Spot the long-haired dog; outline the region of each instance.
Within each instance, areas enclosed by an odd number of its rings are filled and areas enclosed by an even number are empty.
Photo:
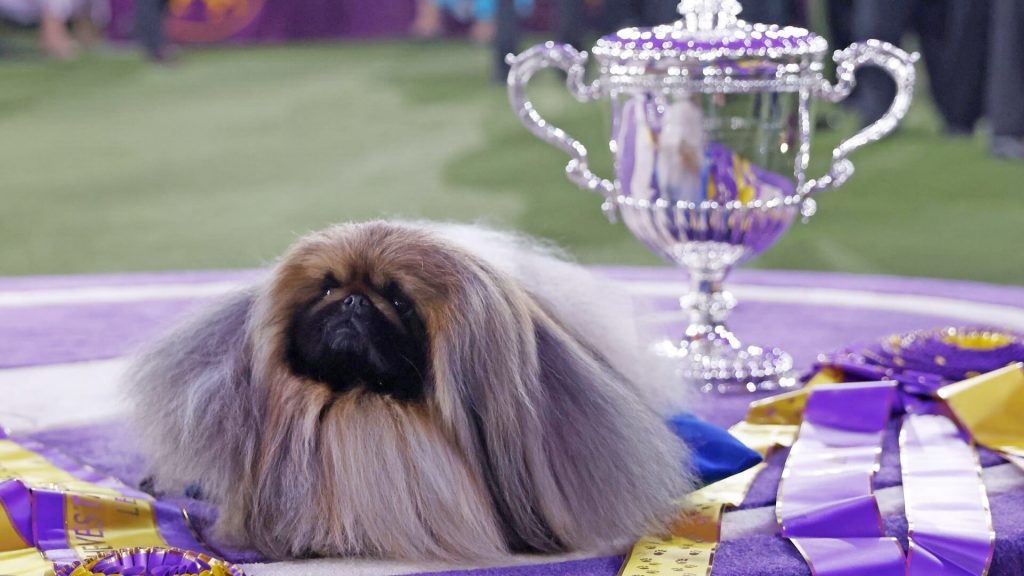
[[[547,552],[602,547],[663,528],[673,517],[675,501],[691,488],[685,447],[664,424],[653,404],[665,401],[643,382],[657,377],[638,351],[625,299],[583,269],[520,237],[469,226],[373,222],[336,226],[303,238],[285,254],[264,280],[229,297],[175,331],[139,358],[129,374],[128,394],[157,490],[173,491],[198,481],[205,496],[220,506],[215,531],[220,538],[252,546],[271,557],[360,555],[407,559],[480,559],[521,551]]]

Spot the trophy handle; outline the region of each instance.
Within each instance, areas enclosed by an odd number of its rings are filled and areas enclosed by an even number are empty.
[[[537,137],[565,151],[571,158],[566,167],[566,173],[569,180],[585,190],[599,192],[609,200],[615,192],[615,183],[595,175],[588,167],[588,152],[583,144],[546,120],[539,114],[525,94],[526,85],[537,71],[549,67],[559,68],[566,73],[566,85],[570,93],[580,102],[590,102],[598,99],[604,94],[599,79],[587,85],[583,80],[588,53],[577,50],[566,44],[548,42],[531,47],[519,55],[510,54],[505,58],[511,69],[507,80],[509,100],[521,123]]]
[[[854,173],[854,166],[847,156],[856,149],[885,137],[893,131],[909,109],[912,100],[916,75],[914,64],[918,58],[917,54],[910,54],[888,43],[870,39],[862,43],[855,43],[833,55],[837,66],[837,82],[834,86],[824,81],[816,93],[829,102],[837,103],[849,96],[856,84],[855,71],[865,65],[878,66],[887,72],[896,82],[897,93],[887,112],[879,119],[844,141],[833,151],[833,160],[829,172],[823,177],[806,182],[800,193],[805,197],[823,190],[838,188]]]

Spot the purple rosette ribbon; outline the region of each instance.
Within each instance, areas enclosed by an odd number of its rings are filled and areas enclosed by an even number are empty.
[[[938,389],[944,386],[1004,367],[1012,363],[1024,361],[1024,337],[1018,334],[993,328],[977,327],[948,327],[936,330],[919,331],[891,336],[865,346],[858,346],[819,356],[814,372],[826,367],[839,369],[846,380],[867,380],[890,379],[900,382],[903,393],[933,398]]]
[[[57,570],[57,576],[84,576],[107,575],[134,576],[245,576],[237,566],[209,556],[175,548],[133,548],[118,551],[99,558],[62,567]]]

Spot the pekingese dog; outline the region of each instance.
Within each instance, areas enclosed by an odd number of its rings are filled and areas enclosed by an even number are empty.
[[[338,225],[299,240],[270,271],[268,278],[223,300],[170,334],[138,359],[129,374],[128,395],[157,491],[177,491],[198,482],[205,497],[220,506],[214,533],[223,540],[252,546],[272,558],[353,555],[408,559],[478,560],[521,551],[548,552],[600,548],[664,528],[676,511],[674,501],[692,489],[685,445],[665,426],[657,408],[669,399],[648,381],[658,379],[652,364],[639,352],[626,297],[550,249],[519,237],[471,226],[389,222]]]

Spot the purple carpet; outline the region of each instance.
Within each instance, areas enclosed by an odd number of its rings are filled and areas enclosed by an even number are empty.
[[[988,313],[1024,311],[1024,288],[949,281],[794,272],[739,271],[732,280],[758,297],[741,299],[730,326],[747,342],[776,345],[792,353],[801,368],[807,368],[819,353],[896,332],[964,323],[962,303],[989,305]],[[152,338],[204,300],[194,296],[146,296],[149,289],[170,286],[202,288],[228,282],[244,282],[258,276],[254,271],[209,272],[66,277],[0,278],[0,316],[0,367],[26,366],[119,357]],[[36,433],[33,438],[64,450],[129,483],[139,482],[141,459],[121,427],[113,422],[104,426]],[[714,576],[803,575],[811,573],[790,543],[774,536],[760,536],[724,543],[716,556]],[[995,496],[991,501],[997,543],[990,574],[994,576],[1024,575],[1024,492]],[[608,557],[552,564],[456,572],[461,575],[615,575],[622,558]],[[750,397],[708,398],[697,411],[710,420],[724,426],[741,419]],[[777,454],[752,489],[743,507],[772,506],[785,455]],[[686,285],[684,275],[669,269],[602,268],[601,272],[617,279],[643,283],[675,281],[682,291]],[[890,429],[882,458],[882,469],[874,480],[877,488],[900,483],[895,435]],[[843,291],[853,291],[861,295],[917,296],[899,307],[842,302]],[[201,532],[207,529],[216,512],[206,504],[183,497],[175,499],[188,509]],[[671,296],[645,298],[639,303],[644,312],[671,311],[677,304]],[[899,516],[885,518],[887,532],[906,543],[906,519]],[[667,336],[681,332],[680,320],[651,324],[651,330]],[[1001,462],[996,455],[982,451],[982,464],[988,466]],[[816,304],[799,303],[801,294],[817,295]],[[32,296],[36,303],[13,302],[19,294]],[[244,560],[247,556],[222,550],[233,559]],[[111,287],[120,293],[112,297],[104,292]],[[929,299],[935,306],[918,305]],[[779,293],[798,297],[777,298]],[[831,291],[824,299],[820,289]]]

